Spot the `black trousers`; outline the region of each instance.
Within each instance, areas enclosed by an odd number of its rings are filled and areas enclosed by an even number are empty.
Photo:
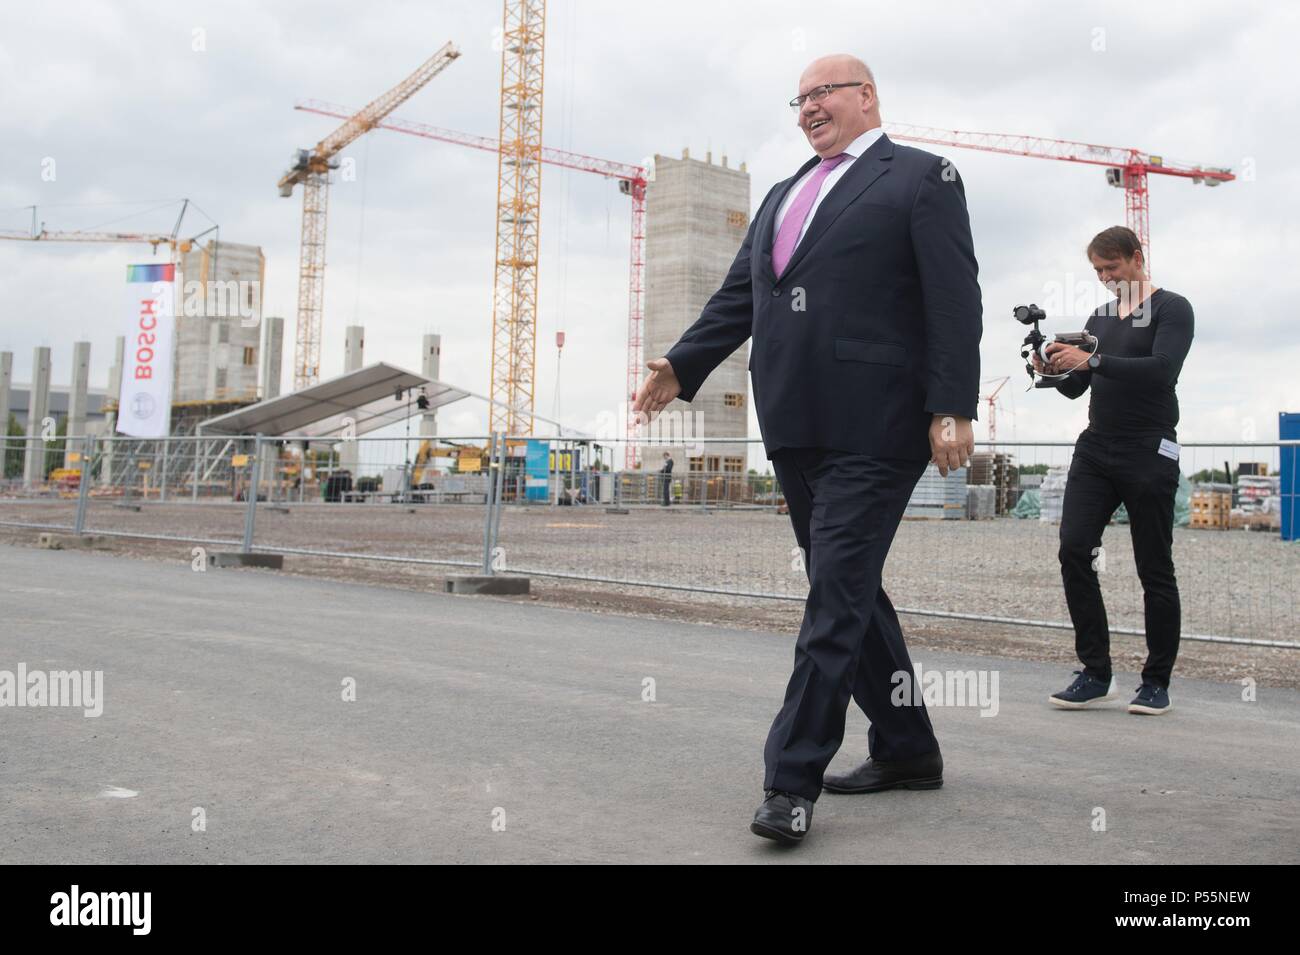
[[[660,472],[662,491],[662,506],[671,506],[671,490],[672,480],[670,472]]]
[[[1168,688],[1179,645],[1181,611],[1172,553],[1172,532],[1179,467],[1177,461],[1157,453],[1160,437],[1105,438],[1087,429],[1078,438],[1068,474],[1060,533],[1059,557],[1066,599],[1075,630],[1076,652],[1087,673],[1107,682],[1112,678],[1108,623],[1099,580],[1102,533],[1121,501],[1126,507],[1137,571],[1143,588],[1145,625],[1148,654],[1142,673],[1143,681]]]
[[[765,789],[780,789],[815,800],[820,796],[823,774],[842,743],[849,698],[855,701],[869,720],[869,755],[885,762],[931,753],[939,749],[924,702],[896,707],[890,700],[900,672],[915,677],[896,613],[880,582],[883,565],[912,491],[927,464],[823,449],[784,449],[773,453],[773,466],[787,501],[797,543],[802,549],[810,586],[783,706],[772,724],[765,746]]]

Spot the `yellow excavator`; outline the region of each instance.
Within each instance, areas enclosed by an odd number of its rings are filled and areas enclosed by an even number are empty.
[[[438,469],[435,465],[435,459],[450,459],[456,462],[454,467],[455,473],[476,473],[482,470],[488,453],[485,448],[465,445],[439,446],[434,440],[426,439],[421,442],[412,466],[411,483],[412,490],[433,487],[433,478],[438,474]]]

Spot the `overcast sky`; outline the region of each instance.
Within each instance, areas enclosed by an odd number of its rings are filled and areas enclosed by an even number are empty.
[[[548,4],[544,141],[551,146],[624,161],[707,150],[749,163],[752,213],[771,184],[790,175],[811,153],[786,104],[807,61],[829,52],[854,52],[875,71],[884,121],[1045,136],[1142,149],[1172,159],[1228,166],[1246,177],[1212,190],[1174,177],[1152,177],[1150,200],[1154,279],[1192,301],[1197,333],[1179,384],[1182,440],[1275,439],[1278,410],[1300,411],[1300,327],[1289,295],[1300,256],[1296,45],[1300,7],[1275,3],[783,3],[659,0],[654,6],[555,0]],[[0,14],[0,228],[27,228],[32,204],[50,229],[170,230],[182,196],[220,224],[223,240],[262,245],[267,259],[265,313],[286,317],[285,388],[291,384],[301,198],[280,199],[274,187],[294,148],[313,145],[337,123],[292,108],[307,97],[359,107],[400,80],[449,39],[464,54],[394,115],[492,137],[498,128],[500,2],[155,2],[6,4]],[[366,326],[366,357],[417,369],[421,335],[442,333],[444,380],[488,392],[496,164],[491,154],[378,130],[346,150],[360,174],[331,188],[323,351],[323,376],[341,373],[344,325]],[[1026,393],[1013,306],[1063,288],[1099,295],[1082,249],[1095,231],[1124,221],[1123,192],[1107,186],[1098,167],[926,146],[953,158],[965,180],[984,298],[983,377],[1009,376],[998,436],[1023,440],[1072,440],[1086,423],[1086,404],[1049,393]],[[543,174],[536,411],[549,416],[555,403],[555,331],[565,330],[561,413],[579,428],[615,408],[623,393],[630,205],[611,181],[547,166]],[[122,333],[123,265],[157,260],[146,247],[42,245],[0,242],[0,349],[15,352],[14,379],[28,381],[33,346],[52,347],[55,383],[68,382],[74,340],[92,341],[92,385],[106,385],[113,338]],[[463,402],[440,415],[442,433],[477,433],[485,426],[482,405]],[[1051,327],[1075,331],[1087,313],[1082,309]]]

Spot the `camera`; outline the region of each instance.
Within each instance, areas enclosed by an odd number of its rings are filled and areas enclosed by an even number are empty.
[[[1039,322],[1047,320],[1046,310],[1032,304],[1015,306],[1012,313],[1018,322],[1031,327],[1023,342],[1020,354],[1026,362],[1026,372],[1030,377],[1034,387],[1043,388],[1054,388],[1054,380],[1062,375],[1040,376],[1035,372],[1032,361],[1032,356],[1037,355],[1044,365],[1050,364],[1050,360],[1046,353],[1046,346],[1051,343],[1058,342],[1084,348],[1096,349],[1096,339],[1087,332],[1077,332],[1059,333],[1049,338],[1039,329]]]

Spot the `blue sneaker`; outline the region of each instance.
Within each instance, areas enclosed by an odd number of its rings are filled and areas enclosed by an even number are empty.
[[[1049,696],[1049,702],[1058,707],[1070,709],[1085,708],[1094,704],[1117,699],[1114,677],[1107,683],[1080,671],[1074,671],[1077,679],[1065,690]]]
[[[1172,708],[1166,688],[1144,682],[1137,690],[1137,695],[1130,703],[1128,707],[1128,713],[1150,715],[1162,715],[1170,712]]]

